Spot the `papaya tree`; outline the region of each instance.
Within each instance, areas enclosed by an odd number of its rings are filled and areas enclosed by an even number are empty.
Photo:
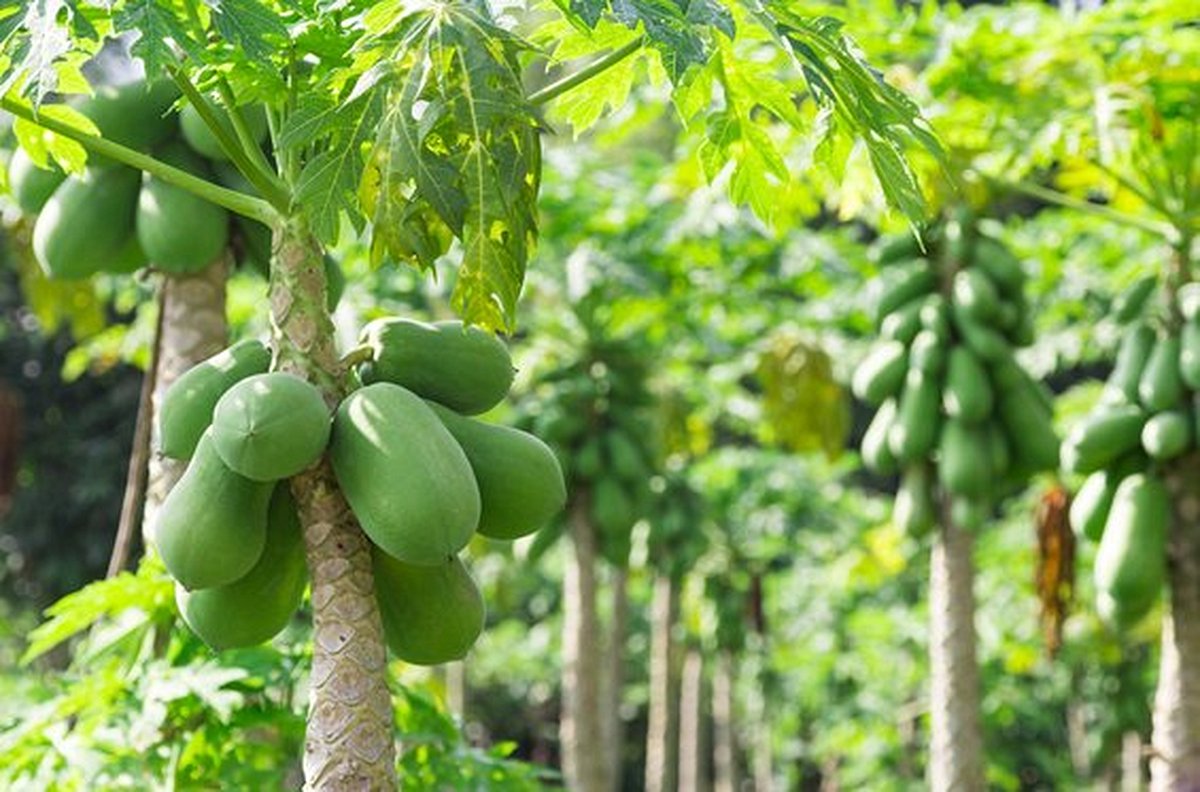
[[[44,130],[46,144],[82,176],[103,177],[102,161],[117,162],[271,229],[270,296],[273,371],[310,382],[331,410],[348,398],[362,402],[348,369],[369,353],[343,358],[335,346],[321,253],[345,230],[369,233],[373,263],[409,263],[425,269],[451,250],[458,265],[452,304],[465,320],[489,330],[512,330],[526,261],[535,239],[542,125],[537,108],[565,95],[634,57],[671,84],[683,121],[713,142],[712,176],[729,168],[742,201],[763,197],[755,189],[790,177],[758,119],[806,129],[821,112],[823,133],[856,135],[865,143],[887,197],[918,220],[922,202],[903,153],[909,140],[937,149],[914,104],[869,71],[835,21],[773,3],[737,9],[713,2],[694,9],[596,4],[550,9],[551,19],[465,2],[418,8],[396,3],[294,4],[240,0],[214,5],[137,0],[109,3],[32,0],[9,5],[0,14],[0,108]],[[372,548],[359,527],[363,509],[350,508],[328,459],[290,475],[312,581],[315,631],[304,773],[308,789],[395,786],[395,762],[381,616],[373,595]],[[245,189],[227,187],[115,139],[59,98],[87,90],[79,68],[108,35],[135,34],[132,53],[142,60],[151,92],[179,93],[174,105],[194,114],[245,180]],[[728,76],[735,63],[726,42],[746,38],[771,42],[808,81],[808,86],[773,77],[756,81],[773,90],[756,95]],[[522,23],[564,31],[566,65],[550,59],[514,32]],[[555,71],[556,81],[529,91],[521,78],[532,64]],[[272,156],[258,146],[250,107],[264,106]],[[246,504],[258,513],[259,495],[245,492]],[[726,101],[712,101],[718,81]],[[573,60],[590,55],[594,58],[576,69]],[[619,96],[603,95],[604,104],[619,104]],[[227,548],[253,558],[252,548]]]

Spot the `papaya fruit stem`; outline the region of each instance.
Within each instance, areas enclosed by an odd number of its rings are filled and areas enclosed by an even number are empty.
[[[645,36],[638,36],[626,44],[600,57],[592,63],[529,95],[527,100],[534,106],[546,104],[602,73],[643,48],[645,44]]]
[[[343,367],[348,368],[363,363],[373,361],[375,352],[374,348],[369,345],[360,345],[348,351],[341,359],[341,363]]]

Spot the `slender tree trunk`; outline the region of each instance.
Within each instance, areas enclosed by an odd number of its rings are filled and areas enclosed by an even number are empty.
[[[161,285],[161,311],[158,353],[154,362],[154,386],[151,399],[153,415],[158,415],[166,391],[179,376],[198,363],[223,349],[228,343],[225,296],[229,264],[228,253],[201,272],[189,275],[164,276]],[[157,446],[156,428],[149,461],[142,521],[143,537],[151,542],[154,522],[159,507],[186,467],[186,462],[167,458],[153,451]]]
[[[933,792],[973,792],[984,789],[984,771],[980,717],[980,691],[974,622],[972,535],[954,526],[947,516],[936,536],[932,553],[930,597],[931,712],[930,782]]]
[[[606,776],[604,765],[607,758],[601,746],[603,738],[600,714],[601,700],[602,646],[596,604],[596,571],[597,551],[594,531],[589,519],[586,496],[580,495],[575,498],[568,516],[572,551],[568,553],[564,575],[563,661],[563,701],[560,729],[562,768],[567,788],[575,792],[605,792]]]
[[[1120,792],[1141,792],[1143,785],[1143,745],[1141,735],[1136,730],[1131,730],[1124,733],[1121,740],[1120,765]]]
[[[703,788],[705,778],[704,761],[705,757],[703,727],[704,720],[703,655],[694,647],[687,650],[683,666],[679,698],[679,756],[678,787],[681,792],[696,792]]]
[[[611,592],[611,610],[604,671],[601,722],[605,755],[606,788],[612,792],[620,792],[622,784],[624,730],[621,718],[621,707],[624,689],[624,676],[623,672],[628,620],[628,572],[625,567],[613,568],[610,580]]]
[[[758,792],[771,792],[774,788],[772,732],[771,728],[770,703],[767,698],[761,678],[755,688],[755,697],[753,727],[754,736],[753,757],[754,789]]]
[[[714,753],[714,792],[736,792],[738,785],[736,724],[734,697],[734,658],[729,650],[719,650],[713,676],[713,699],[712,706]]]
[[[447,707],[452,714],[465,721],[468,695],[467,686],[467,675],[466,660],[461,660],[449,663],[444,666],[446,691],[446,701]]]
[[[303,763],[306,791],[387,790],[396,788],[392,707],[386,668],[386,654],[379,611],[374,597],[370,546],[341,493],[326,457],[290,481],[303,525],[308,567],[311,575],[314,618],[314,644],[305,753]],[[334,347],[333,328],[326,306],[326,286],[321,250],[302,225],[294,221],[276,229],[273,250],[270,302],[275,349],[275,368],[306,378],[320,388],[332,409],[345,393],[344,372]]]
[[[1200,475],[1200,457],[1193,456],[1184,462],[1169,478],[1175,509],[1168,542],[1168,571],[1169,607],[1163,620],[1160,668],[1153,717],[1153,750],[1150,764],[1152,792],[1200,791]]]
[[[677,784],[679,727],[679,690],[678,667],[673,637],[674,627],[678,617],[679,595],[677,580],[670,575],[660,575],[655,579],[651,618],[651,648],[649,678],[649,713],[647,734],[645,788],[646,792],[675,792]]]

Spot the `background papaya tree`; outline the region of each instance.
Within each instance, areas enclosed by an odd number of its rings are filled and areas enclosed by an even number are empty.
[[[798,116],[793,104],[762,107],[767,114],[784,111],[795,125],[824,107],[838,118],[838,131],[863,136],[871,150],[885,192],[915,219],[921,213],[918,192],[902,151],[910,140],[937,149],[913,104],[869,71],[832,20],[806,17],[780,5],[730,8],[712,3],[699,13],[602,4],[554,9],[605,55],[536,93],[527,92],[520,75],[524,63],[545,59],[481,6],[466,3],[416,9],[397,4],[286,7],[246,0],[214,7],[151,1],[96,5],[26,2],[8,6],[0,19],[0,107],[51,132],[51,148],[107,156],[273,228],[270,300],[276,367],[317,383],[332,406],[346,393],[345,369],[335,348],[321,263],[322,247],[336,240],[345,217],[356,230],[370,226],[373,259],[429,266],[457,239],[461,242],[453,305],[466,319],[492,329],[510,328],[535,229],[534,210],[540,178],[540,122],[535,109],[638,52],[649,49],[676,91],[690,86],[689,71],[704,69],[727,37],[764,34],[793,59],[812,90],[808,116]],[[333,788],[350,782],[383,788],[394,784],[394,752],[379,617],[372,599],[367,547],[326,465],[294,478],[313,578],[315,639],[305,777],[310,788]],[[258,195],[220,187],[102,137],[76,113],[47,99],[83,88],[78,67],[110,34],[139,32],[133,51],[151,79],[170,76]],[[737,119],[699,92],[683,105],[746,174],[787,170],[760,158],[768,150],[749,111]],[[269,163],[252,141],[240,106],[249,101],[266,105],[276,162]],[[798,84],[781,83],[774,97],[804,97]],[[629,30],[620,46],[607,34]],[[201,92],[212,89],[221,101],[212,104]]]

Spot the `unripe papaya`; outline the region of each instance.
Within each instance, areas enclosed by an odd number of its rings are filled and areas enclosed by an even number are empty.
[[[938,406],[938,390],[935,380],[917,369],[910,369],[900,398],[897,418],[889,432],[889,448],[899,463],[906,466],[925,458],[933,448],[937,439],[940,420]]]
[[[226,210],[193,193],[146,173],[138,198],[136,220],[136,229],[139,242],[149,259],[162,270],[176,274],[196,272],[212,264],[227,246],[230,220]],[[200,158],[177,143],[162,148],[155,155],[164,162],[203,178],[211,178],[211,171]]]
[[[954,324],[966,346],[982,360],[992,364],[998,364],[1013,357],[1010,345],[1003,335],[990,327],[982,324],[956,303],[952,309]]]
[[[968,532],[977,532],[985,526],[991,515],[992,508],[990,502],[984,498],[977,498],[957,497],[952,499],[950,507],[950,518],[952,523],[959,528]]]
[[[1139,317],[1142,313],[1157,284],[1157,277],[1153,275],[1147,275],[1136,281],[1114,300],[1112,307],[1113,317],[1119,323],[1127,323]]]
[[[1061,459],[1064,470],[1077,473],[1090,473],[1105,467],[1138,446],[1146,417],[1139,407],[1132,405],[1114,405],[1098,409],[1076,424],[1064,439]]]
[[[213,649],[220,650],[252,646],[268,641],[284,629],[301,603],[307,577],[305,554],[297,508],[286,482],[275,487],[270,503],[265,544],[259,560],[246,575],[229,584],[189,592],[181,586],[176,586],[176,600],[183,619],[192,630]]]
[[[606,457],[611,467],[612,473],[622,480],[636,484],[644,482],[649,476],[647,465],[641,452],[626,432],[618,428],[612,428],[603,437],[602,444],[606,452]]]
[[[1135,405],[1138,401],[1139,382],[1155,342],[1155,332],[1145,323],[1137,323],[1126,330],[1119,347],[1114,366],[1105,386],[1104,400],[1109,402],[1124,401]]]
[[[268,510],[273,485],[250,481],[228,469],[213,449],[210,432],[205,432],[184,475],[171,491],[159,511],[153,539],[170,574],[188,590],[216,587],[232,583],[247,574],[261,558],[266,538]]]
[[[112,167],[101,170],[89,169],[83,177],[65,180],[44,204],[35,224],[33,234],[33,250],[36,258],[48,277],[62,279],[75,279],[87,277],[104,269],[123,252],[134,230],[134,219],[140,176],[137,171],[124,167]]]
[[[237,343],[191,368],[177,379],[166,392],[158,416],[158,449],[166,456],[177,459],[186,459],[191,457],[201,436],[211,424],[215,405],[223,394],[236,383],[247,377],[265,372],[270,367],[271,353],[260,341],[247,339]]]
[[[1187,413],[1182,410],[1171,410],[1154,415],[1146,421],[1141,433],[1142,446],[1151,458],[1162,461],[1177,457],[1186,451],[1192,440],[1192,423]]]
[[[1181,330],[1180,339],[1180,375],[1187,387],[1195,391],[1200,390],[1200,320],[1186,321]]]
[[[875,308],[875,316],[877,323],[882,324],[884,318],[893,312],[904,307],[935,290],[938,278],[925,261],[920,261],[909,268],[897,271],[895,277],[886,279]]]
[[[181,109],[179,120],[180,127],[184,139],[190,147],[200,154],[212,160],[225,161],[230,159],[218,139],[192,104],[188,103]],[[265,140],[268,130],[266,115],[262,105],[246,105],[238,108],[241,113],[252,138],[260,144]],[[232,124],[226,116],[224,109],[214,108],[223,128],[233,140],[237,140],[236,133]]]
[[[491,409],[505,397],[512,382],[514,370],[507,348],[498,338],[477,327],[465,327],[461,321],[447,321],[430,324],[404,318],[389,318],[372,321],[362,331],[359,341],[373,349],[372,362],[361,370],[364,383],[387,382],[403,386],[424,398],[431,399],[464,415],[475,415]]]
[[[1180,370],[1180,353],[1181,343],[1178,336],[1162,335],[1157,341],[1147,360],[1138,384],[1138,394],[1141,404],[1152,414],[1176,407],[1182,400],[1185,394],[1185,389]]]
[[[983,271],[976,269],[962,269],[954,275],[953,290],[954,303],[957,308],[976,322],[985,323],[991,322],[997,315],[1000,303],[996,287]]]
[[[885,317],[880,326],[880,334],[883,339],[898,341],[906,345],[910,343],[923,326],[920,318],[924,305],[924,301],[914,301],[892,312]]]
[[[52,168],[41,168],[36,165],[24,149],[18,147],[13,153],[8,165],[8,182],[9,190],[15,202],[22,212],[33,215],[39,212],[66,177],[63,171],[52,164]]]
[[[861,452],[864,464],[871,470],[882,475],[890,475],[897,470],[897,461],[890,448],[888,437],[897,414],[897,401],[893,398],[888,398],[879,408],[863,436]]]
[[[408,565],[375,547],[372,552],[375,590],[388,647],[402,661],[420,665],[434,665],[460,659],[466,655],[482,631],[486,614],[484,600],[474,580],[460,559],[455,555],[434,566]]]
[[[310,466],[320,457],[328,442],[330,431],[330,415],[320,391],[307,381],[288,373],[274,372],[254,375],[235,384],[220,397],[213,411],[212,426],[214,447],[229,468],[255,481],[275,481],[293,476]]]
[[[1049,416],[1032,393],[1027,388],[1018,387],[999,392],[996,401],[997,410],[1013,459],[1013,469],[1023,469],[1029,473],[1054,469],[1059,463],[1059,442]]]
[[[1012,450],[1005,434],[1003,424],[998,421],[994,421],[986,424],[987,449],[988,463],[994,476],[1001,477],[1008,473],[1012,464]]]
[[[936,522],[936,507],[933,494],[933,476],[927,463],[922,462],[907,467],[902,474],[893,509],[893,521],[900,530],[909,536],[918,537],[926,535]]]
[[[436,566],[442,564],[466,545],[480,521],[480,492],[465,453],[433,411],[421,398],[399,385],[378,382],[353,392],[340,404],[335,415],[329,451],[334,472],[348,502],[367,536],[385,552],[406,563]]]
[[[852,389],[855,396],[872,405],[878,405],[898,392],[903,383],[907,367],[907,351],[905,345],[898,341],[881,341],[871,351],[856,369],[852,382]]]
[[[1170,517],[1170,497],[1162,481],[1148,474],[1134,474],[1122,481],[1117,489],[1095,559],[1094,576],[1097,589],[1110,595],[1119,608],[1131,611],[1151,607],[1158,597],[1165,577],[1166,557],[1166,532]]]
[[[1010,298],[1014,298],[1023,292],[1026,275],[1020,261],[999,241],[984,235],[978,235],[975,240],[972,258],[972,263],[985,272],[988,276],[999,288],[1002,294]]]
[[[950,321],[949,308],[944,297],[938,293],[924,299],[919,311],[919,319],[923,329],[932,331],[940,339],[944,341],[949,338]]]
[[[1123,605],[1107,592],[1103,591],[1097,591],[1096,607],[1097,613],[1101,620],[1118,631],[1127,631],[1132,629],[1146,617],[1153,608],[1156,600],[1150,599],[1143,603],[1136,603],[1131,606]]]
[[[920,241],[910,233],[889,238],[878,249],[876,259],[879,265],[883,266],[916,260],[924,257]]]
[[[591,515],[601,532],[610,536],[623,536],[629,532],[638,517],[633,502],[620,482],[611,477],[603,476],[596,480],[593,487],[591,502]]]
[[[1178,307],[1184,319],[1189,322],[1196,321],[1200,314],[1200,282],[1190,282],[1179,286],[1176,297]]]
[[[943,408],[948,416],[962,420],[965,424],[975,424],[983,421],[991,414],[993,407],[993,394],[985,369],[974,354],[964,346],[956,346],[950,351],[945,387],[942,394]]]
[[[1103,534],[1105,525],[1119,481],[1112,470],[1099,470],[1089,475],[1072,501],[1069,512],[1069,519],[1076,536],[1098,542]]]
[[[951,419],[943,426],[939,447],[939,478],[943,487],[952,494],[964,498],[981,498],[989,492],[992,482],[992,473],[987,445],[988,441],[986,430],[981,427],[972,427],[956,419]]]
[[[481,508],[478,532],[492,538],[510,540],[538,530],[563,508],[567,496],[562,471],[552,450],[533,435],[508,427],[490,424],[462,416],[430,401],[432,408],[463,449],[472,468],[480,492]]]
[[[169,139],[176,132],[176,120],[169,110],[179,95],[178,89],[170,78],[148,82],[141,81],[120,86],[103,86],[95,88],[93,95],[82,100],[78,106],[79,111],[96,124],[105,139],[142,151],[147,151]],[[89,165],[109,167],[113,162],[105,157],[89,154]]]
[[[927,329],[922,329],[915,336],[909,348],[909,355],[910,367],[918,369],[932,378],[939,378],[943,372],[946,364],[946,354],[945,339],[940,338],[934,331]]]

